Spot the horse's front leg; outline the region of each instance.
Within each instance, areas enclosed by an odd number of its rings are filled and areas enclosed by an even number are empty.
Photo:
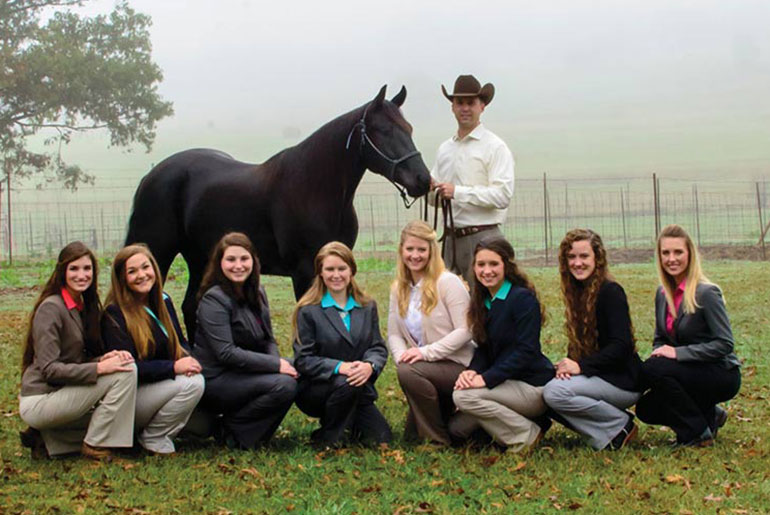
[[[299,262],[294,272],[291,276],[295,295],[295,299],[299,299],[308,289],[314,277],[314,268],[313,264],[314,256],[303,259]]]

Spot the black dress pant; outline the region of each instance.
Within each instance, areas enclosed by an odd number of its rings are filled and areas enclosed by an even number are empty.
[[[741,383],[740,367],[725,369],[722,363],[698,362],[680,362],[674,359],[655,356],[645,361],[642,366],[643,377],[651,389],[637,402],[636,413],[640,420],[653,425],[662,425],[670,427],[675,431],[678,443],[686,443],[694,440],[701,436],[707,427],[714,433],[716,422],[715,404],[731,399],[738,393]]]
[[[202,403],[208,411],[223,413],[223,423],[225,435],[233,438],[238,447],[246,449],[253,448],[268,441],[277,429],[293,402],[297,392],[297,381],[288,375],[277,373],[255,373],[249,374],[234,372],[226,372],[207,381]]]
[[[321,444],[333,445],[343,443],[346,437],[366,442],[385,443],[392,441],[392,433],[389,424],[374,404],[377,395],[372,382],[359,387],[353,387],[348,384],[345,375],[336,375],[327,381],[300,379],[296,401],[297,406],[307,415],[320,418],[321,428],[313,432],[312,440]]]

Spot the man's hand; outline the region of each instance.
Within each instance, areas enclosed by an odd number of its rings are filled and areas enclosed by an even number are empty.
[[[436,189],[439,193],[442,198],[447,199],[454,199],[455,185],[451,183],[436,183]]]

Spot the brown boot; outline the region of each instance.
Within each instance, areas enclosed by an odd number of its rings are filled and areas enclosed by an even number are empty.
[[[81,449],[81,453],[84,457],[95,460],[100,461],[110,461],[112,456],[111,452],[108,448],[95,447],[83,442]]]

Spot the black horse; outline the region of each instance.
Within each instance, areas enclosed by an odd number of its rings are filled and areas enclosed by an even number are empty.
[[[406,97],[405,87],[390,101],[386,101],[384,85],[374,100],[329,122],[296,146],[283,150],[261,165],[243,163],[222,152],[208,149],[196,149],[180,152],[162,161],[143,178],[135,194],[126,243],[144,242],[150,247],[157,260],[164,278],[176,255],[180,252],[188,264],[189,280],[183,307],[189,338],[194,338],[196,296],[211,249],[224,233],[235,230],[246,233],[257,247],[263,274],[291,276],[296,298],[305,292],[313,277],[313,259],[319,248],[329,241],[338,240],[353,248],[358,234],[358,220],[353,204],[354,194],[366,169],[385,176],[400,190],[406,204],[406,192],[413,197],[421,196],[429,190],[430,174],[411,138],[412,129],[399,110]]]

